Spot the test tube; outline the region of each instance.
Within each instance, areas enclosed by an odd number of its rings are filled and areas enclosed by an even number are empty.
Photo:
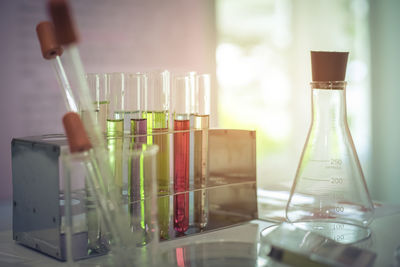
[[[70,84],[60,57],[62,56],[63,50],[61,46],[58,42],[55,34],[54,25],[49,21],[42,21],[37,25],[36,30],[40,45],[43,57],[51,62],[51,64],[55,72],[57,80],[61,89],[63,89],[62,94],[66,108],[69,111],[78,112],[78,105],[73,94]]]
[[[200,74],[196,76],[196,91],[195,89],[196,97],[195,114],[194,129],[209,129],[210,105],[210,101],[211,81],[210,74]]]
[[[170,191],[170,166],[169,157],[170,150],[169,148],[170,144],[168,130],[169,132],[169,113],[170,79],[170,72],[166,70],[159,70],[148,73],[149,78],[147,94],[149,106],[149,111],[147,114],[149,131],[153,136],[149,135],[153,143],[159,146],[159,151],[157,155],[157,173],[158,195],[158,218],[160,233],[160,237],[163,239],[168,239],[169,225],[169,213],[170,199],[169,195]]]
[[[196,76],[197,72],[193,71],[188,72],[183,74],[189,78],[190,104],[190,129],[193,129],[194,125],[195,114],[197,109],[197,101],[196,96],[197,98],[196,87]],[[194,183],[194,154],[195,150],[194,147],[195,143],[194,140],[194,130],[189,133],[189,158],[191,159],[189,162],[189,187],[193,187]],[[189,197],[189,206],[194,207],[194,192],[190,192]],[[190,212],[189,223],[193,225],[194,214]]]
[[[110,100],[110,93],[109,89],[108,76],[103,73],[87,73],[86,77],[91,95],[94,100],[93,105],[94,105],[95,117],[96,123],[99,125],[102,132],[106,134],[107,128],[107,122],[108,108]],[[84,124],[87,119],[85,113],[82,113],[81,116]]]
[[[194,129],[197,129],[194,133],[194,183],[195,189],[194,198],[194,225],[202,229],[208,224],[208,199],[207,194],[208,164],[208,135],[210,111],[210,89],[211,83],[209,74],[201,74],[196,76],[196,102],[194,120]]]
[[[189,228],[189,167],[189,148],[190,134],[188,130],[190,129],[190,76],[175,76],[173,83],[172,103],[174,122],[174,194],[174,227],[177,232],[183,233]]]
[[[84,160],[88,175],[87,180],[90,188],[93,192],[94,198],[97,204],[103,222],[106,230],[112,235],[112,241],[115,245],[115,250],[121,258],[116,259],[123,261],[119,263],[127,264],[130,260],[122,253],[118,253],[120,249],[129,247],[132,243],[131,236],[128,234],[130,231],[129,227],[125,223],[124,213],[121,212],[119,202],[116,202],[109,194],[109,192],[101,182],[103,174],[101,172],[99,159],[102,159],[96,154],[101,153],[98,149],[96,152],[93,148],[85,131],[79,115],[73,112],[70,112],[63,116],[63,123],[70,149],[70,153],[83,153],[82,156],[85,160]],[[67,222],[67,243],[71,244],[71,235],[70,231],[71,221]],[[66,207],[69,208],[70,199],[66,199],[67,203]],[[66,192],[66,196],[69,196],[69,192]],[[71,254],[67,257],[71,260]],[[69,185],[64,188],[68,189]]]
[[[107,73],[110,90],[110,101],[108,110],[107,121],[107,136],[119,137],[123,135],[125,127],[124,118],[124,95],[125,81],[125,77],[124,73],[112,73],[108,74]]]
[[[147,122],[146,115],[147,109],[145,100],[147,85],[147,76],[142,73],[125,73],[124,110],[125,119],[130,120],[130,131],[133,136],[129,149],[139,149],[144,148],[147,141]],[[140,157],[134,157],[128,160],[128,171],[129,175],[128,177],[130,201],[131,223],[131,228],[137,230],[141,229],[144,230],[146,226],[145,216],[146,210],[145,211],[144,190],[145,178],[143,174],[143,159]],[[124,141],[124,149],[126,149],[126,144]]]
[[[197,72],[193,71],[191,71],[184,75],[187,75],[189,79],[190,95],[190,128],[193,128],[194,124],[194,117],[198,108],[197,96],[197,92],[195,91],[197,90],[196,83],[196,78]]]
[[[130,73],[126,75],[126,86],[124,96],[125,110],[125,114],[130,120],[130,133],[133,135],[147,135],[147,117],[146,119],[147,109],[146,97],[147,91],[147,83],[148,79],[146,74],[141,73]],[[146,136],[141,136],[137,137],[134,137],[134,143],[142,144],[146,142]]]
[[[110,101],[108,109],[107,122],[107,144],[109,155],[109,162],[113,176],[113,181],[109,181],[108,185],[111,189],[115,185],[115,191],[118,195],[123,194],[123,185],[128,183],[123,181],[123,160],[122,156],[123,152],[124,118],[124,105],[123,98],[125,81],[125,77],[124,73],[112,73],[108,74],[107,73],[110,91]]]
[[[150,129],[167,129],[169,126],[168,120],[169,110],[170,81],[170,72],[166,70],[159,70],[148,73],[148,99],[147,97],[149,113],[148,114],[148,125]]]

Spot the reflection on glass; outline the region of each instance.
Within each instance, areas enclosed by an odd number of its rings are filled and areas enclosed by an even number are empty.
[[[180,248],[176,248],[175,253],[176,251],[176,260],[177,266],[182,267],[190,266],[190,264],[186,264],[185,266],[186,257],[187,259],[186,252],[186,248],[182,247],[178,247]]]
[[[116,190],[122,192],[123,181],[122,174],[122,153],[121,153],[123,145],[122,133],[123,129],[123,120],[107,120],[107,134],[108,136],[107,143],[109,154],[109,160],[112,172],[114,176],[114,182]],[[113,187],[109,184],[110,188]]]
[[[144,180],[143,155],[134,154],[131,158],[131,170],[129,179],[130,183],[130,203],[131,225],[132,231],[135,232],[135,231],[139,233],[142,232],[142,235],[140,235],[138,243],[143,245],[145,242],[145,216],[145,205],[144,200],[145,196],[144,187]],[[132,144],[132,148],[137,149],[142,148],[142,144],[136,143]]]

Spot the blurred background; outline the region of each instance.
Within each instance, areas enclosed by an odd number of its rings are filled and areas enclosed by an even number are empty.
[[[211,127],[255,129],[257,133],[257,177],[259,186],[263,193],[284,192],[290,189],[310,124],[311,112],[311,95],[309,83],[311,79],[310,50],[350,51],[347,72],[347,109],[350,128],[372,198],[384,202],[400,203],[397,190],[400,186],[400,90],[397,79],[400,73],[400,16],[400,1],[394,0],[379,1],[369,0],[235,0],[175,0],[171,1],[107,0],[70,0],[81,38],[80,47],[83,60],[87,72],[143,71],[159,68],[174,70],[193,70],[211,73],[213,77]],[[42,58],[35,30],[36,24],[47,18],[45,0],[1,0],[0,5],[1,63],[0,80],[0,200],[10,200],[12,196],[11,165],[11,141],[13,137],[19,137],[62,132],[61,117],[66,112],[51,65]]]

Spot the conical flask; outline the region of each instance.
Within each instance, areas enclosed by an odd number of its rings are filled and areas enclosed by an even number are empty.
[[[345,88],[346,88],[345,75],[348,52],[317,52],[311,51],[313,83],[311,83],[312,93],[312,122],[302,154],[286,209],[286,217],[289,222],[295,223],[308,230],[318,231],[322,234],[342,243],[352,243],[368,237],[370,233],[368,226],[373,217],[373,204],[370,198],[363,174],[347,122]]]

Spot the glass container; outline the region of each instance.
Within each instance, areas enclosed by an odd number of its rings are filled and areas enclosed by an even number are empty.
[[[287,206],[286,214],[288,221],[295,223],[307,230],[314,230],[339,242],[351,243],[368,237],[370,233],[367,227],[373,218],[373,204],[370,198],[361,167],[349,129],[347,121],[345,91],[347,82],[341,81],[328,81],[320,82],[311,82],[312,94],[312,122],[302,154]]]

